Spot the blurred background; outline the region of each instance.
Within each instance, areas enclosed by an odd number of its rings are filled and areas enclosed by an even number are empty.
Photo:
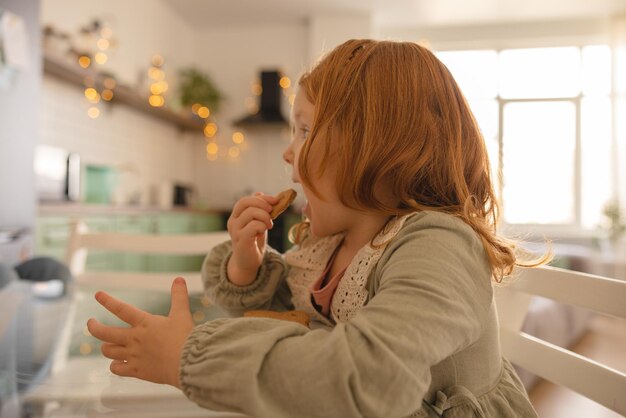
[[[624,242],[626,194],[626,2],[622,0],[441,0],[360,1],[356,0],[132,0],[0,0],[0,262],[10,267],[39,256],[63,261],[73,220],[81,219],[94,231],[165,234],[183,234],[222,230],[235,200],[256,190],[273,194],[293,185],[281,155],[289,139],[288,119],[299,75],[324,53],[350,37],[414,41],[433,50],[456,77],[484,134],[502,208],[500,230],[505,235],[524,239],[529,249],[542,249],[545,238],[553,241],[556,265],[626,279],[626,246]],[[88,257],[87,266],[93,270],[160,271],[199,269],[202,258],[97,253]],[[301,197],[269,236],[272,247],[288,249],[287,230],[300,219]],[[97,354],[96,341],[80,331],[72,346],[75,355]],[[572,344],[589,328],[588,314],[564,344]],[[46,351],[37,362],[46,362]]]

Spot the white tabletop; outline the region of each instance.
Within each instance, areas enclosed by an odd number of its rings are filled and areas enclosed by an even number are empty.
[[[36,407],[42,417],[53,418],[113,417],[126,418],[162,417],[193,418],[199,417],[224,418],[237,418],[245,416],[238,414],[211,411],[200,407],[187,399],[180,390],[168,385],[161,385],[130,378],[125,378],[113,375],[109,370],[109,360],[101,356],[72,357],[65,368],[25,395],[22,402]]]

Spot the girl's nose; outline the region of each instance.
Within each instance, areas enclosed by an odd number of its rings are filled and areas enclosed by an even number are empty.
[[[282,155],[284,161],[288,163],[289,164],[293,164],[293,156],[294,158],[293,150],[291,144],[284,150],[284,151]]]

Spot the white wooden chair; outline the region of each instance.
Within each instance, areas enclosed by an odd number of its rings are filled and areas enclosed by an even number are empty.
[[[96,233],[89,232],[86,225],[81,220],[73,223],[67,249],[66,261],[74,277],[77,286],[94,285],[104,285],[108,288],[114,288],[156,290],[169,292],[173,278],[180,276],[185,277],[190,293],[202,292],[202,285],[199,271],[169,272],[164,273],[144,272],[96,271],[91,272],[85,270],[87,254],[89,250],[103,250],[124,253],[129,253],[163,255],[205,255],[215,246],[230,239],[228,232],[224,231],[178,235],[136,234],[101,232]]]
[[[609,278],[550,267],[542,267],[531,269],[517,269],[514,283],[496,288],[496,299],[500,323],[500,335],[503,354],[513,363],[535,374],[556,384],[570,389],[620,414],[626,415],[626,374],[595,361],[520,331],[532,296],[541,296],[566,304],[590,309],[599,313],[626,319],[626,282]]]
[[[202,285],[199,271],[157,272],[86,271],[86,259],[90,250],[100,250],[118,253],[129,253],[159,255],[206,255],[215,246],[231,238],[227,231],[181,235],[169,235],[90,232],[82,221],[73,222],[67,248],[66,261],[74,277],[73,300],[53,359],[51,377],[25,396],[25,402],[40,410],[41,415],[49,417],[68,416],[77,411],[83,411],[101,403],[108,403],[122,413],[127,409],[130,416],[172,416],[173,410],[180,416],[212,416],[186,399],[180,391],[165,385],[157,385],[135,379],[121,378],[108,373],[108,360],[101,355],[95,356],[69,357],[71,336],[83,330],[73,330],[79,301],[83,298],[94,296],[85,294],[97,287],[108,291],[115,290],[160,291],[169,294],[173,279],[178,276],[185,277],[190,294],[202,292]],[[53,407],[52,413],[49,408],[52,403]],[[138,411],[146,411],[144,415]]]

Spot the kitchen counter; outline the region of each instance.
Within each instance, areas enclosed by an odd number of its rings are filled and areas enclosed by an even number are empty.
[[[57,203],[46,203],[38,205],[38,215],[58,215],[62,216],[81,215],[139,215],[162,214],[179,213],[184,214],[217,215],[222,215],[225,213],[230,213],[231,208],[218,208],[204,209],[189,207],[173,207],[169,209],[164,209],[157,206],[121,205],[105,205],[62,202]]]

